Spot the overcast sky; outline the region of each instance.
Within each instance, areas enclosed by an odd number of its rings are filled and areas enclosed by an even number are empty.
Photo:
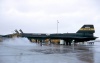
[[[81,25],[88,24],[94,24],[96,32],[95,34],[96,36],[100,36],[100,29],[99,31],[100,27],[100,3],[99,5],[100,1],[98,0],[0,0],[0,34],[5,34],[14,33],[14,30],[17,29],[22,29],[24,32],[29,33],[56,33],[57,31],[57,20],[59,21],[58,26],[58,32],[61,33],[71,32],[72,33],[76,32],[81,27],[83,26]]]

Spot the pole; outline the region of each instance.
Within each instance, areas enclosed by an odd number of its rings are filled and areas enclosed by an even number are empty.
[[[57,35],[58,33],[58,23],[59,23],[57,19]]]

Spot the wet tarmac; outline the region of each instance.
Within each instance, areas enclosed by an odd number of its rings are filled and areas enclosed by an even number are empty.
[[[72,46],[58,45],[45,45],[41,46],[38,44],[33,43],[33,45],[10,45],[2,43],[0,43],[0,63],[100,63],[100,44],[99,42],[95,42],[95,44],[93,45],[78,45],[74,47],[74,50]]]

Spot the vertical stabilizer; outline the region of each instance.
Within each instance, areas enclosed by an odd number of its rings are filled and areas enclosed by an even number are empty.
[[[24,32],[20,29],[19,31],[22,33]]]
[[[95,30],[93,25],[84,25],[76,32],[79,33],[87,33],[91,34],[95,33]]]

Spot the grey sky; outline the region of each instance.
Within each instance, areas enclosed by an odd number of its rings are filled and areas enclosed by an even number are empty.
[[[25,32],[30,33],[56,33],[57,31],[57,20],[59,21],[59,25],[58,29],[59,31],[57,32],[61,33],[72,32],[76,32],[82,25],[87,24],[94,24],[96,31],[95,35],[98,36],[100,36],[99,33],[100,35],[100,29],[99,31],[100,25],[99,26],[100,20],[99,22],[100,18],[100,7],[99,3],[100,1],[98,0],[0,0],[0,28],[1,30],[0,34],[6,34],[13,33],[15,29],[21,29]]]

